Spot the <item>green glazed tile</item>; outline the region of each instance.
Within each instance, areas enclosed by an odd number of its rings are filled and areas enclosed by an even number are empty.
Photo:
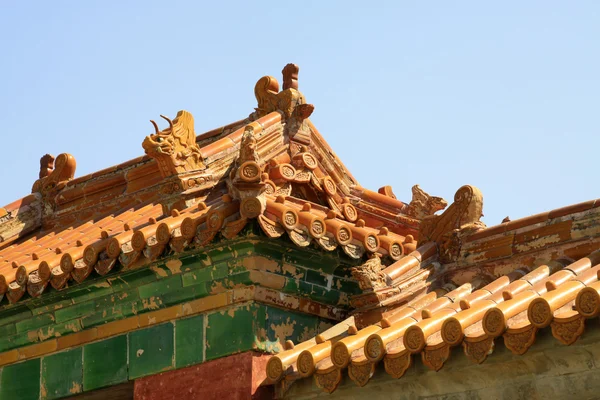
[[[199,363],[203,361],[203,357],[204,335],[203,331],[204,327],[204,314],[190,318],[182,319],[177,321],[175,326],[176,340],[176,367],[179,368]]]
[[[30,308],[33,315],[37,315],[41,314],[50,313],[55,311],[69,306],[73,304],[72,299],[66,299],[62,300],[54,298],[45,298],[43,302],[39,301],[35,302],[27,303],[27,306]]]
[[[328,283],[328,281],[327,277],[323,274],[317,271],[311,270],[307,270],[305,280],[310,283],[325,287],[327,287]]]
[[[56,322],[58,323],[71,320],[83,316],[93,313],[95,309],[95,304],[92,300],[87,302],[75,304],[65,308],[60,309],[55,312]]]
[[[184,287],[200,284],[198,283],[209,281],[212,279],[212,272],[210,267],[204,267],[204,268],[187,272],[181,275],[183,288]]]
[[[71,321],[51,325],[43,327],[38,329],[37,333],[41,341],[43,341],[53,337],[58,337],[63,335],[81,331],[82,329],[81,320],[69,320]]]
[[[0,337],[0,352],[6,351],[11,349],[28,345],[39,341],[38,337],[37,332],[33,331],[31,332],[26,332],[6,337]]]
[[[174,327],[171,322],[156,326],[150,328],[129,333],[129,378],[132,379],[172,369],[174,365]]]
[[[42,360],[41,395],[41,399],[57,399],[62,397],[74,395],[83,391],[83,372],[82,349],[81,347],[44,357]]]
[[[95,282],[79,289],[75,289],[75,288],[71,291],[67,292],[69,297],[73,300],[74,303],[82,303],[92,299],[102,297],[113,292],[113,289],[110,284],[106,281],[102,280],[102,281]]]
[[[283,255],[287,250],[286,248],[278,245],[274,245],[267,243],[262,242],[255,244],[256,255],[262,255],[279,261],[283,259]]]
[[[233,249],[228,246],[222,246],[224,247],[219,247],[208,252],[208,254],[213,263],[215,263],[229,260],[230,259],[235,258],[235,253],[234,255]]]
[[[96,310],[104,309],[120,305],[126,303],[130,303],[139,299],[137,288],[132,288],[127,290],[116,292],[103,297],[99,298],[94,301]]]
[[[42,315],[33,316],[30,318],[20,321],[16,323],[16,329],[18,333],[26,332],[28,331],[37,329],[43,326],[52,324],[56,321],[52,314],[40,314]]]
[[[128,366],[127,359],[128,355],[127,340],[127,335],[122,335],[106,340],[86,345],[83,351],[84,358],[83,377],[84,390],[86,391],[116,384],[127,381],[128,377]]]
[[[163,295],[161,299],[164,306],[169,306],[178,304],[184,302],[188,301],[208,295],[207,282],[202,282],[196,285],[184,287],[176,291]]]
[[[266,316],[265,307],[253,304],[235,308],[231,308],[226,310],[214,313],[208,315],[208,323],[206,329],[206,358],[207,360],[248,350],[254,348],[256,342],[265,339],[258,336],[259,332],[264,330],[266,322]]]
[[[317,335],[318,317],[313,315],[303,314],[282,309],[275,307],[267,306],[267,320],[266,318],[268,340],[272,342],[278,341],[282,347],[286,340],[290,340],[295,344],[305,341]]]
[[[6,325],[0,326],[0,338],[7,337],[16,334],[16,325],[14,324],[8,324]]]
[[[200,254],[196,254],[180,258],[182,265],[180,268],[181,272],[184,273],[188,271],[193,270],[205,268],[212,264],[207,254],[202,253]]]
[[[298,293],[300,289],[299,287],[300,283],[299,281],[294,279],[288,278],[286,278],[284,286],[282,289],[283,292],[288,293]]]
[[[0,312],[0,325],[5,325],[17,321],[21,321],[26,319],[32,316],[32,312],[27,306],[23,305],[19,305],[17,306],[9,307],[4,310]]]
[[[338,303],[340,299],[341,293],[335,290],[328,290],[325,288],[318,286],[313,286],[313,290],[310,296],[313,300],[324,303],[334,305]]]
[[[0,400],[18,400],[39,399],[40,395],[40,358],[20,363],[7,366],[2,369],[0,381]]]
[[[141,299],[145,299],[149,298],[153,296],[160,296],[163,294],[170,293],[179,290],[182,286],[181,275],[177,275],[168,277],[139,287],[138,289],[139,295]]]
[[[129,288],[134,288],[157,280],[157,276],[153,271],[148,268],[144,268],[137,270],[123,274],[117,277],[107,279],[114,291],[121,291],[126,290]]]

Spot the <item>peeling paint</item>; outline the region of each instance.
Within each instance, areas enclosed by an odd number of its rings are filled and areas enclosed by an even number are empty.
[[[167,272],[165,270],[158,266],[154,266],[150,267],[150,270],[154,271],[159,277],[163,278],[168,276]]]
[[[326,286],[327,290],[331,290],[332,287],[333,275],[327,274],[329,275],[326,275],[327,284]]]
[[[270,326],[271,330],[275,332],[275,338],[278,338],[281,342],[285,342],[286,338],[292,336],[294,332],[294,328],[296,324],[296,321],[292,321],[289,316],[284,323],[283,321],[281,324],[276,324],[272,323]]]
[[[81,330],[81,326],[74,322],[71,322],[66,325],[65,324],[65,328],[71,331],[72,332],[77,332]]]
[[[79,383],[74,381],[72,384],[71,388],[69,390],[70,393],[73,394],[81,393],[82,391],[82,385]]]
[[[219,293],[227,290],[227,289],[223,284],[223,282],[219,282],[221,281],[217,282],[213,282],[213,283],[211,286],[211,293]]]
[[[349,297],[347,293],[341,292],[340,293],[340,294],[338,302],[335,304],[340,305],[348,305],[349,303]]]
[[[307,326],[306,325],[301,333],[298,337],[298,341],[301,342],[308,340],[313,337],[316,336],[316,333],[314,329],[310,327]]]
[[[182,264],[181,260],[177,259],[173,259],[166,262],[165,265],[169,270],[172,274],[182,273],[181,272],[181,268]]]
[[[30,331],[27,333],[28,339],[31,342],[33,342],[38,340],[38,331]],[[42,336],[41,332],[43,331],[41,329],[39,330],[40,334],[40,338]],[[44,339],[39,339],[42,340],[46,340]]]
[[[246,269],[251,270],[258,270],[272,272],[279,272],[280,268],[278,262],[265,257],[259,256],[253,256],[255,257],[250,257],[242,259],[242,264]]]
[[[552,244],[557,243],[561,241],[560,234],[554,234],[554,235],[542,237],[541,238],[537,237],[530,241],[525,244],[516,244],[515,249],[520,252],[524,252],[545,247]]]
[[[142,299],[143,308],[152,310],[160,308],[160,304],[157,303],[157,298],[154,296],[151,297],[147,299]]]
[[[185,303],[184,305],[183,303],[182,309],[183,315],[187,315],[193,313],[193,309],[189,303]]]
[[[339,290],[343,289],[342,288],[341,280],[339,279],[337,280],[336,281],[335,288]]]
[[[102,281],[104,282],[100,282],[93,285],[91,285],[91,287],[102,288],[108,288],[112,286],[106,281]]]
[[[597,235],[598,233],[598,226],[592,226],[582,229],[581,228],[572,230],[571,235],[572,239],[580,239],[584,238],[593,237]]]

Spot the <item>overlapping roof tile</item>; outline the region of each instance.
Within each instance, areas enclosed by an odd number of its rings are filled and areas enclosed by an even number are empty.
[[[373,374],[377,364],[383,362],[387,374],[400,379],[412,364],[414,356],[418,355],[426,366],[436,371],[442,368],[449,357],[451,347],[462,346],[466,357],[480,364],[493,352],[495,338],[503,336],[505,346],[515,354],[524,354],[533,344],[540,329],[550,328],[553,336],[565,345],[573,344],[584,332],[585,320],[600,315],[600,249],[572,263],[564,260],[540,266],[525,274],[521,268],[478,288],[467,283],[450,291],[438,289],[423,295],[394,310],[383,319],[358,329],[356,325],[349,327],[345,333],[327,340],[317,337],[315,342],[304,342],[273,357],[267,365],[268,384],[274,384],[282,380],[292,381],[313,376],[317,385],[327,392],[333,392],[341,380],[343,370],[359,386],[364,386]]]

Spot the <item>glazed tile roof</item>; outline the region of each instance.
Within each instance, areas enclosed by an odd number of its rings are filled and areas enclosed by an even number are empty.
[[[308,118],[315,109],[298,90],[298,67],[290,63],[284,69],[283,91],[273,77],[262,77],[254,87],[258,105],[250,117],[197,136],[192,115],[183,110],[162,130],[152,121],[154,132],[141,141],[146,155],[83,177],[74,178],[76,166],[74,156],[64,153],[55,158],[46,154],[40,161],[40,175],[28,196],[0,209],[0,294],[13,304],[26,295],[41,296],[48,286],[61,290],[94,274],[104,275],[113,270],[143,268],[171,253],[200,251],[216,238],[234,239],[251,220],[270,238],[288,237],[297,247],[315,246],[325,252],[338,251],[363,264],[350,270],[363,292],[350,298],[354,316],[312,340],[298,344],[286,343],[287,350],[272,358],[266,368],[271,384],[314,376],[318,385],[330,392],[336,389],[344,369],[360,387],[367,383],[379,361],[394,378],[402,376],[418,353],[427,366],[438,371],[449,356],[451,347],[461,345],[469,358],[480,363],[492,352],[495,337],[503,336],[506,347],[520,355],[532,345],[539,330],[549,327],[560,341],[569,345],[583,333],[585,319],[600,314],[600,288],[598,281],[600,238],[600,200],[594,200],[487,228],[481,221],[484,197],[476,187],[465,185],[458,190],[451,205],[439,197],[428,195],[416,184],[409,204],[396,199],[389,185],[373,192],[360,186]]]
[[[392,263],[414,247],[418,221],[405,212],[409,205],[396,200],[391,193],[381,194],[361,188],[307,118],[313,109],[293,85],[280,92],[274,78],[265,77],[257,83],[256,94],[260,105],[250,117],[198,136],[193,131],[193,116],[184,110],[173,120],[163,116],[170,126],[161,131],[154,121],[155,133],[146,137],[142,145],[147,155],[83,177],[74,178],[76,163],[72,155],[44,156],[41,161],[40,178],[33,186],[32,194],[0,210],[0,294],[5,294],[10,302],[17,302],[26,292],[33,297],[41,295],[49,284],[58,290],[73,282],[81,282],[93,273],[106,274],[114,268],[134,268],[156,260],[167,251],[179,252],[204,246],[218,235],[232,239],[251,219],[256,219],[265,233],[273,238],[286,234],[296,245],[302,247],[314,243],[327,252],[339,248],[350,257],[357,259],[367,254],[377,254]],[[260,85],[267,78],[267,91]]]
[[[468,358],[480,364],[492,353],[496,338],[502,336],[505,346],[515,354],[524,354],[534,343],[539,330],[549,328],[556,339],[567,345],[574,343],[584,332],[585,320],[600,315],[600,231],[597,227],[600,199],[567,207],[482,230],[462,238],[460,255],[441,263],[444,243],[429,242],[382,270],[386,283],[383,287],[373,286],[372,297],[399,287],[387,304],[397,306],[385,308],[385,302],[379,301],[380,312],[365,317],[359,308],[355,313],[355,324],[339,335],[331,338],[317,337],[314,342],[301,343],[273,357],[267,366],[268,384],[283,382],[286,388],[295,380],[313,376],[317,385],[327,392],[334,392],[344,372],[359,386],[367,384],[377,364],[383,363],[387,374],[399,379],[413,363],[413,356],[419,355],[425,365],[437,372],[450,356],[451,347],[461,346]],[[511,238],[510,246],[521,248],[528,239],[540,242],[538,248],[529,248],[526,254],[530,262],[539,254],[548,261],[542,265],[526,265],[516,252],[501,256],[492,250],[507,237]],[[465,274],[462,285],[441,284],[457,266]],[[471,271],[480,271],[487,268],[506,271],[493,279],[474,278]],[[471,258],[475,244],[489,252],[486,259]],[[566,221],[571,233],[561,233]],[[524,241],[514,243],[515,231]],[[583,254],[574,261],[565,255]],[[552,241],[544,241],[545,235],[551,235]]]

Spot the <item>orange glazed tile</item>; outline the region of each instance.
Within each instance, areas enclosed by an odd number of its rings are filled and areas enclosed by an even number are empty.
[[[362,198],[370,200],[384,205],[388,207],[399,211],[405,204],[399,200],[395,199],[367,189],[361,189]]]
[[[549,216],[550,219],[561,217],[567,215],[585,211],[590,209],[594,207],[595,200],[589,201],[564,207],[550,211]]]
[[[19,356],[18,349],[13,350],[2,353],[0,353],[0,366],[1,366],[13,363],[19,360]]]
[[[182,315],[183,315],[182,305],[178,305],[171,307],[167,308],[142,314],[138,316],[139,320],[139,326],[142,327],[160,323],[162,322],[176,319]]]
[[[98,339],[116,335],[122,333],[134,330],[139,327],[139,321],[137,316],[115,321],[97,327],[97,335]]]
[[[230,304],[230,293],[224,292],[218,294],[202,298],[195,300],[183,305],[183,315],[188,315],[200,313],[205,311],[223,307]]]
[[[499,234],[504,233],[507,228],[506,224],[498,225],[486,228],[467,237],[465,242],[470,242],[482,239]]]
[[[96,340],[98,336],[97,330],[95,327],[90,329],[84,330],[76,333],[63,336],[57,338],[57,349],[60,350],[67,348],[76,346]]]
[[[512,221],[506,224],[506,231],[512,230],[516,230],[522,228],[526,226],[532,225],[544,222],[549,219],[549,212],[546,212],[534,215]]]
[[[212,130],[204,133],[197,136],[196,141],[200,142],[222,134],[226,131],[233,129],[235,129],[241,125],[244,125],[250,121],[246,118],[229,124]]]
[[[571,230],[573,222],[572,220],[559,222],[549,225],[541,226],[530,230],[515,234],[514,239],[514,246],[516,247],[520,244],[547,236],[557,236],[560,241],[565,241],[571,239]],[[558,242],[553,238],[552,244],[554,244]]]
[[[225,137],[214,142],[200,149],[201,155],[202,153],[203,158],[207,158],[231,148],[236,144],[229,138]]]
[[[19,359],[22,360],[31,358],[35,357],[56,351],[58,347],[57,346],[57,342],[56,338],[51,340],[29,346],[18,349],[19,353]]]

